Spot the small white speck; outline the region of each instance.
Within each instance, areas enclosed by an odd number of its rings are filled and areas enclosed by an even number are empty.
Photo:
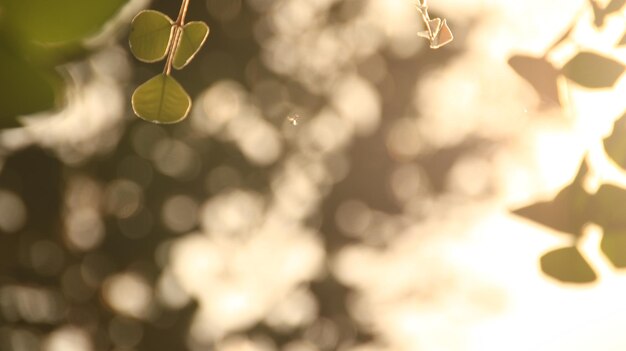
[[[299,122],[300,118],[301,117],[297,114],[290,114],[287,118],[287,119],[292,126],[297,126]]]

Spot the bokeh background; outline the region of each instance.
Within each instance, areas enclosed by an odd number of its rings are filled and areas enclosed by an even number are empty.
[[[173,73],[194,99],[193,113],[184,122],[169,126],[152,125],[133,116],[129,98],[134,88],[162,70],[162,64],[140,64],[130,55],[127,44],[129,21],[142,8],[154,8],[175,18],[180,2],[171,0],[121,2],[105,22],[76,43],[55,68],[65,85],[61,107],[23,118],[24,127],[0,131],[0,351],[188,350],[245,351],[356,351],[625,350],[626,276],[598,249],[605,227],[582,222],[579,234],[557,229],[580,220],[566,210],[572,203],[558,203],[546,211],[512,212],[553,198],[574,179],[584,158],[590,169],[580,184],[591,195],[605,183],[624,186],[626,178],[616,159],[625,126],[619,119],[626,109],[626,80],[601,78],[601,86],[589,87],[575,81],[603,75],[603,65],[589,65],[567,72],[560,70],[577,52],[592,51],[619,63],[626,63],[622,37],[626,29],[623,1],[540,0],[431,0],[431,15],[448,19],[456,40],[436,51],[415,34],[424,27],[411,0],[191,0],[188,20],[205,20],[212,29],[205,47],[185,70]],[[547,251],[575,244],[594,271],[593,283],[575,284],[543,274],[539,262]],[[17,4],[42,5],[40,0],[1,0],[0,29],[8,23],[24,23],[13,10]],[[0,88],[4,95],[20,90],[20,76],[4,60]],[[85,16],[87,9],[57,6],[50,13],[64,29],[64,19]],[[607,200],[618,219],[626,202],[619,193]],[[616,151],[611,154],[604,139],[610,135]]]

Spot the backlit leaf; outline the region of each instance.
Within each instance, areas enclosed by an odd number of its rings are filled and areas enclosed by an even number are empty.
[[[606,152],[610,159],[626,171],[626,114],[621,117],[614,123],[613,130],[612,134],[603,141],[604,147]]]
[[[173,63],[173,67],[177,69],[182,69],[191,61],[201,48],[205,41],[209,33],[209,27],[203,22],[197,21],[188,23],[183,27],[182,32],[178,46],[176,50]]]
[[[129,39],[130,48],[135,57],[144,62],[156,62],[164,59],[167,54],[173,31],[172,20],[164,14],[160,12],[151,10],[146,10],[141,12],[133,19]]]
[[[156,123],[169,124],[178,122],[184,119],[188,114],[191,107],[191,100],[189,96],[179,83],[175,79],[168,75],[160,74],[151,79],[137,88],[132,97],[132,106],[136,115],[145,120]]]
[[[549,252],[542,256],[540,260],[541,268],[546,275],[563,282],[576,283],[589,283],[596,280],[596,274],[577,248],[572,246],[557,249]]]
[[[612,87],[624,72],[625,68],[623,64],[614,60],[592,52],[584,51],[579,53],[567,63],[563,67],[562,72],[567,78],[582,86],[590,88],[605,88]]]
[[[605,230],[601,243],[601,250],[607,257],[615,267],[620,268],[626,268],[626,231],[615,231]]]
[[[541,103],[541,107],[545,107],[560,106],[559,96],[557,84],[557,79],[560,73],[546,58],[540,57],[535,57],[523,55],[513,55],[508,61],[509,66],[533,87],[540,99]]]
[[[599,5],[597,0],[592,0],[591,3],[593,9],[594,17],[594,24],[598,27],[603,26],[605,21],[606,16],[616,12],[622,9],[626,4],[626,0],[612,0],[608,3],[606,7],[603,8]]]
[[[626,45],[626,33],[625,33],[620,40],[617,45],[618,46],[622,46]]]
[[[603,8],[601,8],[599,4],[595,0],[591,0],[590,2],[592,7],[594,18],[594,24],[596,27],[600,27],[604,25],[605,17],[606,15]]]
[[[604,11],[607,14],[611,14],[621,10],[626,4],[626,0],[611,0],[611,1],[607,6]]]
[[[574,181],[558,193],[554,199],[550,201],[536,203],[526,207],[513,211],[514,214],[528,219],[558,231],[575,235],[581,235],[583,226],[589,222],[588,210],[590,198],[589,194],[582,188],[582,183],[587,172],[587,165],[583,162]]]
[[[606,230],[619,230],[626,229],[626,217],[624,209],[626,202],[626,189],[610,184],[603,184],[598,190],[591,199],[589,209],[590,217],[593,222],[601,226]]]

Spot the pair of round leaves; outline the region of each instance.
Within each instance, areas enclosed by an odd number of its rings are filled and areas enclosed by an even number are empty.
[[[174,55],[171,64],[176,69],[182,69],[193,59],[204,43],[209,33],[209,28],[203,21],[190,22],[181,27],[177,25],[167,16],[161,12],[150,10],[141,11],[133,20],[129,41],[131,51],[138,60],[149,63],[161,61],[169,54]],[[159,74],[137,88],[132,97],[132,104],[134,111],[139,117],[151,122],[160,123],[177,123],[186,117],[191,107],[191,99],[181,85],[168,74]]]

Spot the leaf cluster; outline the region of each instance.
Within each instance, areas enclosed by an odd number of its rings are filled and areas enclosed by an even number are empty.
[[[580,253],[576,245],[576,241],[582,234],[584,227],[591,223],[601,226],[603,233],[600,249],[615,268],[626,268],[626,189],[610,184],[604,184],[593,194],[588,193],[583,186],[588,170],[587,163],[583,162],[574,181],[559,192],[553,200],[537,203],[513,211],[515,214],[531,220],[557,231],[569,234],[575,239],[571,245],[555,249],[545,254],[540,260],[542,270],[548,275],[560,281],[576,283],[585,283],[594,281],[597,277],[592,267]],[[624,138],[626,130],[626,114],[614,124],[613,133],[603,141],[604,148],[611,161],[620,167],[622,171],[626,172],[626,138]]]
[[[168,124],[180,122],[187,117],[191,107],[191,99],[185,90],[171,75],[171,68],[179,70],[188,65],[200,50],[209,34],[209,28],[204,22],[196,21],[184,24],[181,18],[175,22],[166,15],[160,12],[152,10],[146,10],[141,12],[133,19],[129,39],[130,50],[138,60],[148,63],[158,62],[168,58],[163,73],[157,75],[138,87],[132,97],[132,106],[136,115],[145,120],[156,123]]]
[[[552,250],[541,257],[540,262],[543,272],[552,277],[563,282],[580,283],[593,282],[597,277],[595,271],[576,247],[576,243],[586,225],[592,223],[600,226],[604,230],[600,250],[616,268],[626,268],[626,216],[623,211],[626,206],[626,189],[610,184],[604,184],[593,194],[586,192],[582,186],[588,170],[587,164],[583,162],[574,181],[563,189],[551,201],[541,202],[513,211],[516,214],[539,223],[554,230],[572,235],[575,239],[571,245]],[[540,98],[542,108],[560,107],[558,80],[561,76],[582,87],[590,89],[604,89],[613,87],[626,71],[626,66],[621,62],[598,52],[582,50],[573,55],[562,67],[556,67],[547,58],[550,51],[570,36],[574,27],[574,24],[561,36],[542,57],[523,55],[513,55],[508,62],[512,69],[531,85]],[[626,114],[615,123],[612,135],[604,140],[604,147],[607,154],[614,163],[626,171]],[[595,0],[590,0],[594,15],[594,26],[602,27],[606,17],[623,9],[626,4],[626,0],[612,0],[602,8]],[[626,34],[617,45],[626,45]]]

